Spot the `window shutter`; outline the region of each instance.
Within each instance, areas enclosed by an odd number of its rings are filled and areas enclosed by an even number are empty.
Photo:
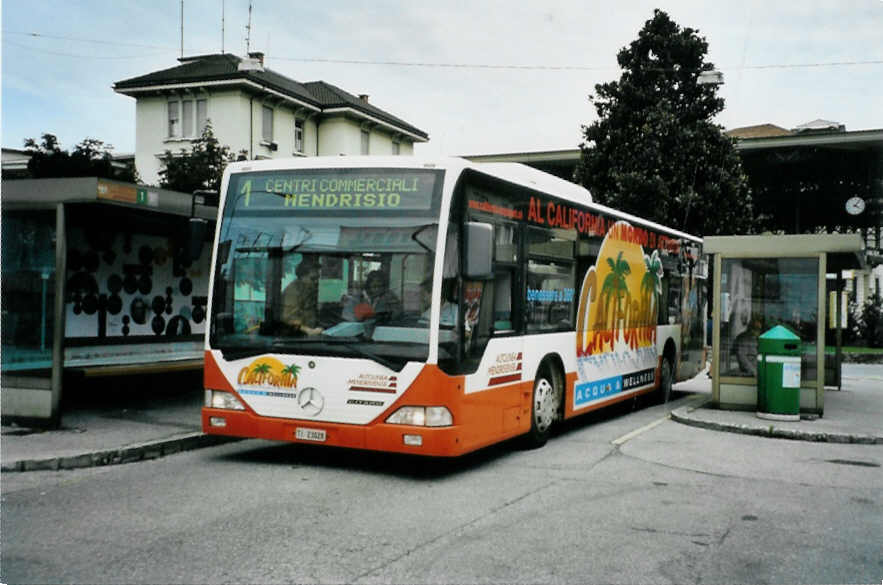
[[[262,124],[262,140],[265,142],[273,142],[273,109],[267,106],[263,106],[262,111],[263,111]]]
[[[365,155],[369,154],[370,138],[370,131],[363,129],[361,132],[361,154]]]

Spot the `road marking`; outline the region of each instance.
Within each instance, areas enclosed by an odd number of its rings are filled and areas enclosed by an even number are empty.
[[[670,418],[669,413],[665,416],[644,426],[634,430],[612,441],[612,444],[619,446],[637,436],[658,426]]]

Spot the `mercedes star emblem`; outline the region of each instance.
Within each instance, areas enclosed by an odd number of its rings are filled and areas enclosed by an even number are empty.
[[[324,406],[324,399],[321,393],[316,389],[312,387],[307,387],[300,391],[297,398],[297,401],[301,409],[309,416],[316,416],[321,412]]]

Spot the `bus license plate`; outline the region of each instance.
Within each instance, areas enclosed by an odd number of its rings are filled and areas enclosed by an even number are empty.
[[[296,428],[295,436],[297,439],[309,441],[322,442],[326,441],[326,431],[321,429],[317,429],[301,428]]]

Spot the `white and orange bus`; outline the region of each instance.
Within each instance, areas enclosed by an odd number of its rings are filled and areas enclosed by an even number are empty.
[[[290,160],[249,161],[230,164],[224,175],[212,264],[205,352],[205,402],[201,420],[205,433],[437,456],[457,456],[518,435],[533,447],[543,445],[557,422],[655,390],[666,401],[673,381],[696,375],[704,365],[703,280],[707,271],[699,238],[596,204],[582,187],[517,163],[473,163],[457,158],[426,160],[415,157],[316,157]]]

